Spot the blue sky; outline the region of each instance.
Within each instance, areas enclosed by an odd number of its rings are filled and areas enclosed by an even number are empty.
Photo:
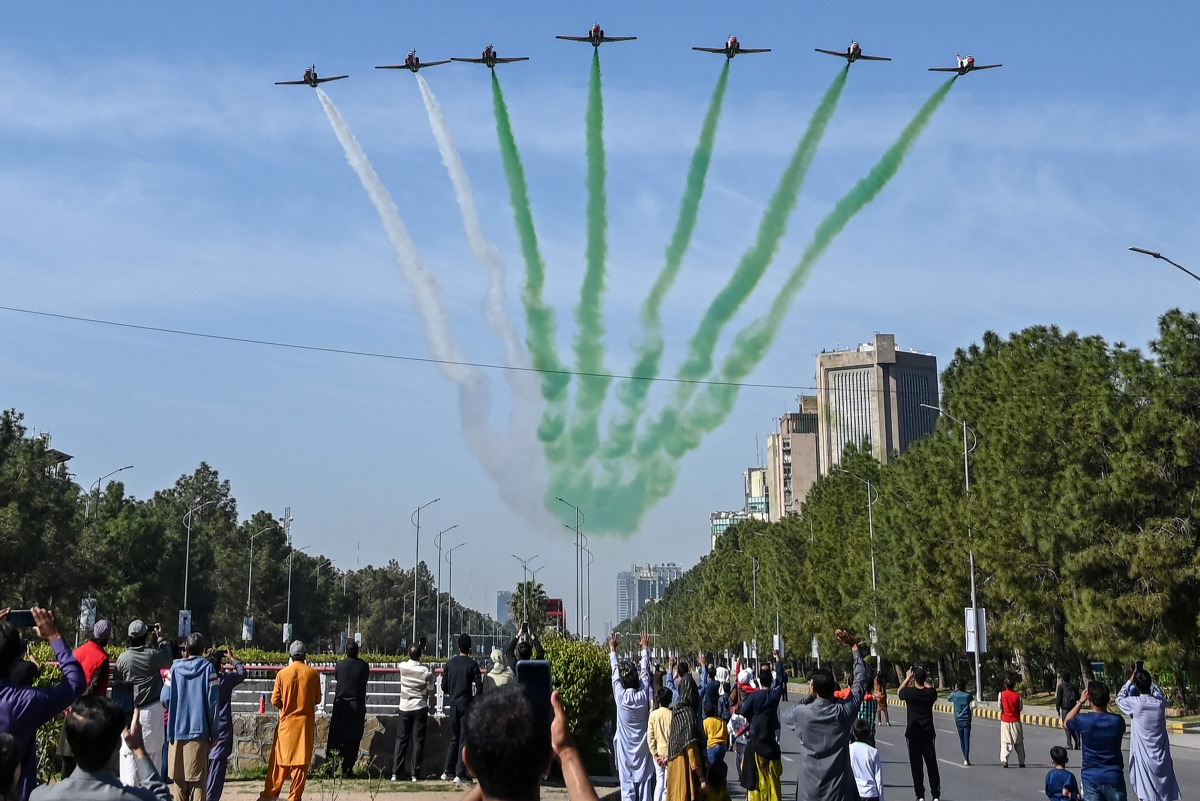
[[[425,59],[476,55],[485,43],[533,60],[501,69],[549,268],[547,297],[560,311],[560,351],[569,355],[570,318],[583,268],[584,203],[583,118],[590,48],[552,39],[601,21],[610,34],[638,34],[639,42],[603,47],[611,238],[606,307],[610,368],[628,369],[638,307],[662,256],[719,58],[690,52],[691,44],[719,45],[728,33],[775,53],[735,60],[697,237],[665,310],[668,358],[677,360],[704,307],[739,258],[795,142],[840,63],[811,49],[844,47],[852,36],[894,63],[856,65],[775,265],[737,321],[747,323],[763,310],[824,212],[866,171],[941,79],[924,69],[952,63],[956,49],[1006,67],[960,80],[896,179],[835,243],[796,302],[776,347],[750,380],[811,386],[815,353],[892,331],[901,345],[949,357],[984,332],[1050,322],[1143,347],[1163,309],[1189,303],[1196,286],[1167,266],[1124,251],[1138,243],[1200,268],[1194,199],[1198,102],[1193,55],[1181,33],[1196,29],[1200,13],[1185,3],[703,3],[229,3],[145,6],[28,4],[9,10],[0,39],[5,114],[0,119],[0,267],[4,305],[263,339],[425,356],[429,354],[406,286],[377,218],[310,90],[272,86],[316,62],[321,73],[353,76],[327,88],[395,198],[429,268],[438,275],[457,339],[471,360],[501,362],[501,348],[479,314],[486,274],[467,249],[454,199],[411,74],[372,70],[416,47]],[[441,495],[422,518],[427,533],[451,525],[476,546],[458,552],[463,600],[491,610],[495,592],[520,578],[510,553],[540,554],[549,593],[572,599],[571,545],[554,519],[529,522],[511,512],[463,442],[453,387],[432,367],[184,339],[38,318],[0,312],[0,402],[26,412],[30,427],[51,432],[84,486],[123,463],[128,491],[144,498],[206,459],[231,480],[243,513],[292,506],[295,538],[352,569],[360,541],[363,563],[413,559],[412,509]],[[676,490],[629,540],[593,537],[593,631],[614,615],[614,575],[634,560],[693,563],[707,547],[707,512],[740,506],[741,474],[795,391],[746,390],[733,417],[684,462]],[[497,148],[486,70],[453,64],[423,73],[438,96],[473,180],[485,230],[507,257],[509,312],[518,319],[521,266]],[[492,374],[496,424],[503,424],[508,402],[503,376]]]

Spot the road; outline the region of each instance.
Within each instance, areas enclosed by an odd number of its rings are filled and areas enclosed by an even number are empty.
[[[973,766],[964,767],[952,716],[935,712],[938,755],[942,781],[941,801],[1026,801],[1044,797],[1044,777],[1050,767],[1049,751],[1052,746],[1066,744],[1063,730],[1026,725],[1024,731],[1027,760],[1025,769],[1017,768],[1015,756],[1006,770],[999,765],[999,722],[976,718],[973,724],[971,750]],[[904,736],[905,709],[892,706],[892,727],[882,726],[877,730],[877,744],[884,761],[885,801],[911,801],[914,797]],[[798,737],[785,727],[781,742],[784,762],[783,779],[783,799],[803,801],[804,795],[798,794],[796,781],[801,759]],[[1200,786],[1200,734],[1182,735],[1197,738],[1197,749],[1173,745],[1172,752],[1177,779],[1183,791]],[[730,794],[736,799],[745,798],[745,793],[737,784],[731,756],[730,761]],[[1080,751],[1070,751],[1068,768],[1079,778]],[[1126,740],[1125,757],[1127,768],[1128,744]],[[933,801],[927,787],[926,800]],[[783,702],[781,713],[791,703]]]

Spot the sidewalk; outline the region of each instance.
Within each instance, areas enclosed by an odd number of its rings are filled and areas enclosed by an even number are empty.
[[[362,780],[338,781],[313,777],[308,780],[304,796],[322,801],[377,801],[377,796],[404,795],[404,801],[460,801],[474,785],[456,786],[450,783],[433,780],[418,783]],[[245,799],[257,798],[262,790],[263,780],[237,780],[226,783],[222,797]],[[565,786],[543,785],[540,796],[543,801],[566,801],[567,795]],[[621,788],[596,784],[596,790],[601,801],[619,801]]]

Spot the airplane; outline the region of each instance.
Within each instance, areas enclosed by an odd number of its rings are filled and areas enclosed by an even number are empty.
[[[891,58],[875,56],[864,55],[858,42],[852,40],[845,52],[815,48],[816,52],[824,53],[830,55],[845,58],[849,64],[859,60],[880,61],[891,61]]]
[[[529,60],[528,57],[519,57],[499,58],[493,46],[490,43],[483,51],[480,58],[461,58],[455,57],[451,59],[452,61],[469,63],[482,64],[493,70],[497,64],[504,64],[521,61]]]
[[[957,67],[953,68],[946,67],[938,68],[929,68],[929,71],[946,72],[954,72],[961,76],[973,71],[980,70],[998,68],[1003,64],[980,65],[976,65],[974,57],[970,55],[964,57],[956,52]]]
[[[576,36],[560,35],[556,36],[557,39],[570,41],[591,43],[594,48],[598,48],[603,43],[636,40],[637,36],[610,37],[606,36],[604,31],[598,22],[592,26],[587,35],[582,37]]]
[[[722,48],[710,48],[695,46],[691,49],[698,51],[721,54],[725,55],[727,59],[731,59],[740,54],[750,54],[770,52],[769,48],[750,49],[742,47],[736,36],[730,35]]]
[[[418,72],[421,69],[450,63],[450,59],[430,62],[422,62],[414,49],[407,54],[404,64],[396,65],[384,65],[374,67],[377,69],[406,69],[414,73]]]
[[[287,81],[275,82],[275,85],[306,85],[315,88],[322,83],[348,78],[348,75],[343,75],[319,78],[314,64],[313,66],[305,70],[303,78],[297,81]]]

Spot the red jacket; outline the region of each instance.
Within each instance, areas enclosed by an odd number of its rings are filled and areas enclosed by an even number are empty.
[[[1001,717],[1002,722],[1014,723],[1020,721],[1020,714],[1022,707],[1022,700],[1020,694],[1014,690],[1005,689],[1000,693]]]
[[[89,686],[94,688],[92,694],[99,696],[107,695],[109,680],[109,655],[99,643],[93,640],[89,640],[75,650],[74,655],[82,667]],[[98,671],[102,672],[93,685],[93,680]]]

